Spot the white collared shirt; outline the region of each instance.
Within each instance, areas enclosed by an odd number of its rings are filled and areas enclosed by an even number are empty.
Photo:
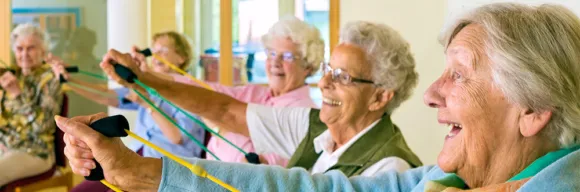
[[[309,121],[310,108],[283,108],[271,107],[254,104],[248,104],[246,112],[246,118],[249,129],[250,137],[258,154],[267,153],[275,153],[285,158],[289,159],[295,151],[308,132],[310,119]],[[329,168],[336,164],[341,155],[357,140],[370,130],[380,120],[377,120],[362,131],[334,152],[332,150],[334,143],[328,130],[323,133],[313,140],[316,153],[323,152],[311,170],[312,174],[319,173],[323,173]],[[409,164],[401,158],[393,156],[385,158],[374,164],[361,173],[364,176],[370,176],[382,172],[392,170],[399,172],[405,171],[410,168]]]

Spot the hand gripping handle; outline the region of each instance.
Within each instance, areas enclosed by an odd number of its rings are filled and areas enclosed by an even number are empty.
[[[66,72],[71,73],[75,73],[79,72],[79,68],[76,66],[71,66],[69,67],[65,67]],[[63,77],[65,76],[61,75],[59,77],[59,81],[60,83],[64,83],[68,81]]]
[[[129,130],[129,124],[127,120],[124,116],[120,115],[115,115],[98,120],[90,125],[90,127],[107,137],[124,137],[129,136],[125,130],[125,129]],[[98,181],[104,179],[104,175],[103,170],[99,163],[93,159],[96,165],[96,168],[90,171],[90,175],[85,177],[85,179],[93,181]]]

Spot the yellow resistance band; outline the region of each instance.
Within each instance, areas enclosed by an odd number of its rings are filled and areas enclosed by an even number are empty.
[[[238,192],[238,190],[226,183],[216,178],[209,174],[202,168],[196,165],[191,164],[182,159],[181,159],[166,151],[151,143],[128,130],[124,130],[128,133],[128,135],[136,139],[149,147],[154,149],[164,155],[175,161],[183,166],[184,166],[190,169],[192,173],[193,173],[201,177],[202,177],[206,178],[227,189],[230,191],[234,192]]]
[[[192,76],[186,72],[176,66],[163,58],[155,54],[151,55],[156,59],[160,61],[164,64],[169,67],[173,70],[187,77],[191,80],[203,87],[209,90],[215,91],[210,85]]]

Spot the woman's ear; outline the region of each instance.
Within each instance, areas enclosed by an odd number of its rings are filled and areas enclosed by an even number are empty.
[[[373,97],[371,97],[369,108],[370,111],[374,111],[383,109],[392,99],[394,96],[394,92],[390,90],[380,89],[376,89],[375,93],[373,93]]]
[[[519,123],[520,127],[520,133],[525,137],[530,137],[535,135],[539,133],[542,129],[546,127],[550,120],[552,115],[552,111],[544,110],[546,111],[535,111],[531,109],[526,109],[521,112],[520,117]]]
[[[312,66],[309,65],[305,67],[305,77],[309,77],[309,76],[313,75],[314,72]]]

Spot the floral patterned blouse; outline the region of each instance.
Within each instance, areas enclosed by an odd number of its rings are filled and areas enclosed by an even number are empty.
[[[62,99],[61,86],[58,78],[55,78],[49,66],[45,65],[37,69],[27,76],[19,76],[18,79],[22,89],[22,93],[18,96],[12,98],[0,89],[0,110],[1,114],[0,119],[0,144],[5,146],[9,150],[18,150],[46,159],[54,155],[54,132],[56,128],[54,116],[60,113]]]

